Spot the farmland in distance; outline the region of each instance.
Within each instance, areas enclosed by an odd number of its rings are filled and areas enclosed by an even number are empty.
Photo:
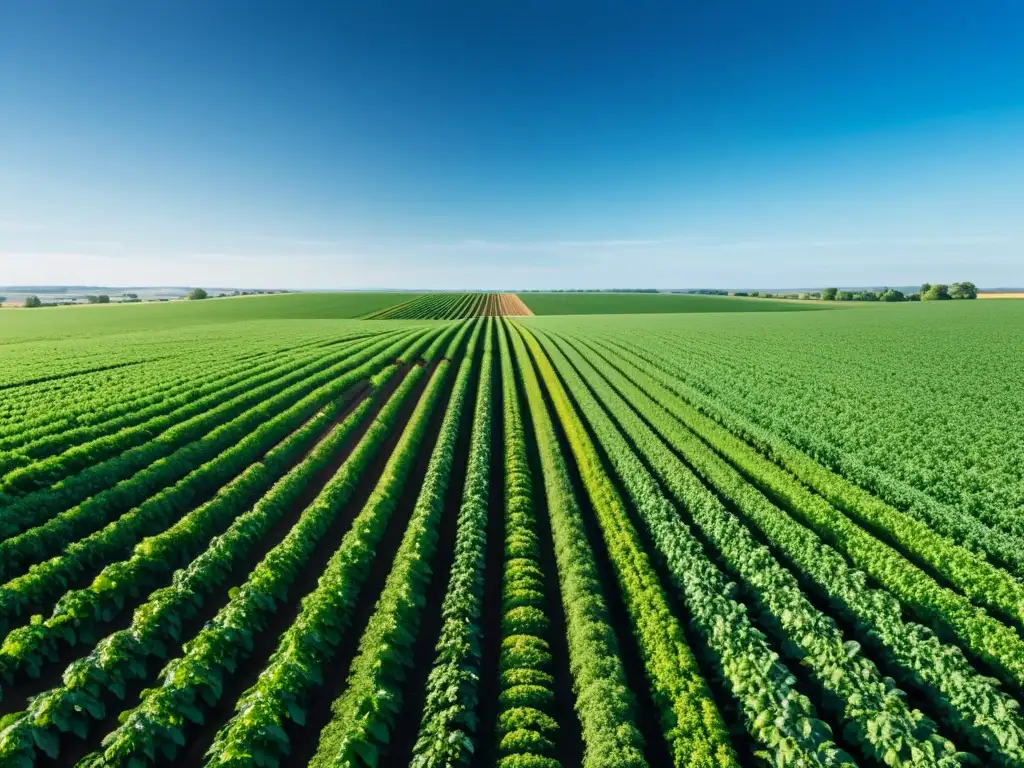
[[[553,293],[525,293],[518,295],[535,315],[641,314],[684,313],[785,312],[829,309],[834,306],[817,302],[803,302],[693,294],[606,292],[557,292]]]
[[[590,294],[296,294],[151,306],[25,310],[0,314],[0,394],[0,766],[501,766],[505,768],[592,766],[1024,766],[1024,409],[1024,304],[1010,301],[914,303],[819,311],[820,305],[702,296]]]

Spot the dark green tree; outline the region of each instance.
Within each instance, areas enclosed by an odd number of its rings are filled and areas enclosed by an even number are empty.
[[[971,281],[953,283],[949,290],[949,294],[952,299],[977,299],[977,287]]]
[[[38,296],[30,295],[25,298],[24,303],[25,308],[32,308],[41,307],[42,303]]]
[[[822,291],[821,296],[822,300],[831,301],[836,300],[838,292],[838,288],[827,288]]]
[[[927,291],[922,291],[922,295],[921,297],[923,301],[944,300],[948,300],[951,298],[949,291],[948,286],[943,284],[937,284],[935,285],[930,285]]]
[[[208,293],[204,289],[200,288],[196,288],[189,292],[187,296],[188,300],[202,300],[208,298]]]

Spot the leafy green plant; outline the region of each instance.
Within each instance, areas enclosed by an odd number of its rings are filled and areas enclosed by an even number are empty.
[[[889,765],[958,765],[953,744],[935,734],[935,725],[919,712],[908,708],[893,686],[860,652],[858,644],[848,642],[830,619],[816,610],[801,592],[799,585],[673,454],[603,380],[600,372],[572,349],[554,345],[547,347],[588,419],[611,455],[615,469],[637,502],[638,510],[678,582],[685,583],[684,573],[704,572],[704,579],[697,585],[713,591],[697,597],[692,588],[686,592],[688,604],[713,599],[714,591],[724,588],[724,579],[707,566],[694,561],[701,548],[632,450],[576,369],[584,369],[587,383],[602,396],[606,409],[626,427],[638,450],[655,468],[660,479],[719,553],[732,573],[751,586],[765,615],[770,617],[786,645],[798,649],[793,659],[811,670],[826,693],[825,702],[836,701],[837,713],[846,724],[844,735],[876,759]],[[681,451],[689,444],[673,442]],[[748,723],[755,713],[748,709]],[[661,413],[659,422],[670,416]]]
[[[559,583],[566,619],[570,664],[585,749],[583,761],[585,768],[637,766],[645,765],[642,736],[636,726],[634,700],[627,686],[614,632],[609,624],[607,609],[579,510],[538,379],[519,334],[511,332],[512,345],[537,440],[558,570]],[[514,690],[520,686],[510,686],[513,701],[519,702]]]
[[[489,496],[493,397],[492,382],[494,321],[489,321],[486,329],[464,488],[458,517],[454,558],[442,609],[442,626],[435,650],[436,656],[426,684],[426,695],[410,768],[437,768],[468,764],[474,751],[473,738],[476,730],[481,658],[480,637]]]
[[[453,461],[459,426],[468,392],[481,325],[477,320],[465,357],[459,367],[453,389],[416,503],[380,598],[359,643],[359,651],[350,668],[347,690],[332,704],[333,717],[321,733],[318,751],[310,763],[311,768],[360,765],[375,766],[380,762],[389,742],[389,736],[402,709],[403,687],[407,669],[412,665],[412,653],[432,573],[430,565],[439,539],[438,527]],[[333,616],[344,615],[344,610],[329,612]],[[332,592],[347,591],[335,588]]]
[[[61,732],[85,733],[91,720],[104,717],[103,694],[109,690],[123,697],[127,682],[145,676],[147,658],[167,656],[166,638],[180,639],[182,622],[195,613],[207,594],[227,579],[235,567],[283,515],[317,471],[325,466],[357,424],[359,412],[306,460],[283,478],[253,509],[237,518],[224,535],[215,538],[199,558],[175,575],[172,585],[156,592],[134,614],[131,626],[104,639],[89,655],[68,667],[63,686],[34,698],[25,712],[16,716],[0,734],[0,759],[34,759],[40,744],[56,745],[52,737]],[[415,365],[368,429],[358,445],[311,506],[306,509],[285,540],[270,551],[246,582],[251,588],[236,592],[230,602],[187,648],[185,659],[176,660],[182,670],[206,668],[208,675],[222,675],[245,650],[258,622],[284,598],[283,586],[291,581],[318,538],[355,486],[356,479],[376,455],[383,439],[395,426],[402,405],[427,369]],[[146,744],[180,739],[181,720],[168,729],[155,723],[152,731],[135,730],[126,732]],[[195,691],[179,678],[179,686],[168,692],[184,689],[181,704],[194,714]],[[224,652],[213,661],[203,655],[217,650]],[[439,348],[435,339],[426,355]]]

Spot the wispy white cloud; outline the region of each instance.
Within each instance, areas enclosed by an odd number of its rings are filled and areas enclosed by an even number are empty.
[[[414,287],[445,289],[476,288],[545,288],[638,286],[707,287],[889,283],[896,284],[969,278],[980,284],[1016,285],[1024,280],[1019,254],[1024,234],[999,233],[863,236],[847,234],[804,238],[677,235],[646,238],[515,240],[465,238],[442,241],[408,238],[346,244],[326,239],[295,237],[296,242],[332,243],[315,248],[226,237],[163,244],[159,250],[142,250],[132,240],[92,239],[34,248],[12,236],[0,243],[0,258],[5,282],[14,284],[205,285],[244,287],[338,288]]]
[[[304,236],[249,234],[240,236],[239,240],[244,240],[273,243],[281,246],[308,247],[343,247],[349,245],[348,241],[334,237]]]
[[[831,238],[734,240],[723,240],[696,245],[703,248],[735,250],[769,250],[795,248],[821,249],[895,246],[922,247],[983,246],[1009,244],[1015,242],[1014,238],[1004,235],[963,235],[943,236],[934,236],[844,237]]]
[[[42,232],[47,230],[46,226],[40,223],[34,222],[15,220],[0,220],[0,232]]]
[[[543,253],[573,257],[619,252],[637,252],[648,251],[684,253],[704,250],[747,251],[793,249],[836,249],[866,247],[938,247],[1003,245],[1021,241],[1010,235],[916,235],[877,237],[843,236],[839,237],[739,239],[706,235],[681,235],[642,239],[617,238],[605,239],[511,241],[507,240],[469,239],[450,242],[417,244],[412,250],[428,250],[432,252],[487,253]]]
[[[573,240],[523,241],[500,241],[481,239],[472,239],[442,244],[438,247],[456,250],[489,251],[547,251],[625,249],[657,247],[685,241],[689,238],[671,237],[654,239],[619,239]]]
[[[76,246],[84,248],[118,249],[123,248],[123,242],[116,240],[82,240],[76,242]]]

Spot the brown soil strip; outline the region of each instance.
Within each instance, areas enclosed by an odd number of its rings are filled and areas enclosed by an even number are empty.
[[[502,314],[506,316],[531,316],[534,314],[522,300],[516,294],[506,293],[501,295],[501,300],[503,305]]]

